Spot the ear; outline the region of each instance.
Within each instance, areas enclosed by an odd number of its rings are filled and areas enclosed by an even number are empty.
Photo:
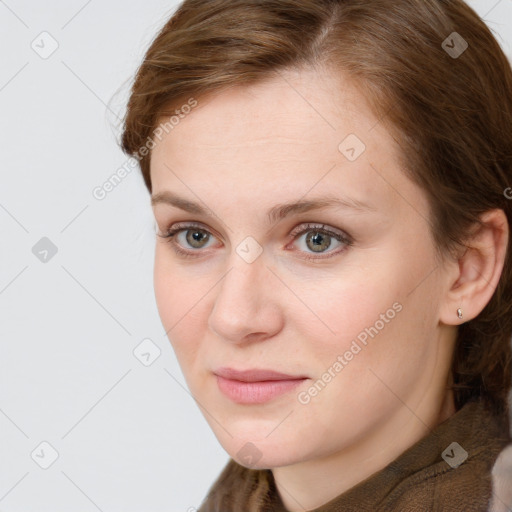
[[[479,217],[485,225],[477,229],[470,239],[466,240],[467,248],[449,268],[447,272],[448,285],[447,294],[440,311],[440,321],[448,325],[457,325],[468,321],[478,316],[491,299],[498,284],[504,266],[509,236],[509,227],[506,215],[500,208],[486,212]],[[459,319],[457,313],[458,308],[462,309],[463,318]]]

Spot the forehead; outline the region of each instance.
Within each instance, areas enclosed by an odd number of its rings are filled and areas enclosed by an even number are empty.
[[[400,196],[409,197],[409,202],[422,202],[421,192],[407,179],[398,166],[398,147],[392,136],[371,110],[355,83],[339,75],[308,69],[280,72],[270,79],[250,86],[238,86],[197,98],[198,105],[156,143],[151,160],[151,175],[154,192],[178,188],[187,193],[186,187],[210,197],[213,192],[221,200],[225,199],[221,192],[230,191],[232,203],[240,200],[241,204],[256,200],[262,205],[284,194],[288,200],[328,193],[348,196],[372,203],[384,211],[396,208]]]
[[[336,149],[340,138],[348,126],[358,131],[362,138],[378,122],[366,104],[365,98],[358,93],[357,88],[339,74],[335,77],[325,71],[306,68],[280,71],[271,78],[247,86],[241,85],[206,94],[197,99],[198,105],[175,126],[166,138],[168,143],[177,147],[190,147],[201,146],[220,150],[230,148],[289,143],[293,146],[330,145]]]

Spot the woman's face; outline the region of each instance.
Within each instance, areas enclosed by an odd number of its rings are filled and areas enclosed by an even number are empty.
[[[381,121],[373,115],[356,87],[341,76],[336,80],[322,71],[288,71],[264,83],[232,89],[197,99],[199,104],[157,143],[152,154],[151,173],[155,219],[161,236],[175,228],[182,229],[171,238],[157,238],[154,283],[159,313],[192,394],[224,449],[241,464],[258,468],[271,468],[332,455],[357,448],[369,458],[386,447],[424,433],[439,415],[450,366],[454,327],[441,324],[439,318],[448,284],[447,274],[437,263],[428,223],[429,209],[425,194],[405,177],[398,165],[398,146]],[[245,384],[219,380],[215,373],[226,367],[238,370],[266,369],[303,379],[292,382]]]

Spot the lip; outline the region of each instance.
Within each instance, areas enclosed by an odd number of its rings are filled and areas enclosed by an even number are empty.
[[[213,372],[217,375],[226,379],[244,382],[256,382],[271,381],[294,380],[304,379],[308,377],[304,375],[290,375],[268,369],[259,369],[237,370],[227,367],[223,367]]]
[[[293,376],[271,370],[255,369],[241,371],[228,368],[222,368],[214,372],[217,378],[217,383],[220,391],[230,399],[236,403],[241,404],[262,404],[291,391],[307,379],[305,376]]]

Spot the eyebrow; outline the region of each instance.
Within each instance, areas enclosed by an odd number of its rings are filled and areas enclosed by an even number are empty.
[[[354,210],[361,213],[374,212],[378,210],[371,205],[355,199],[347,197],[343,198],[331,196],[327,196],[309,200],[278,204],[267,211],[267,217],[270,224],[274,223],[281,220],[290,215],[334,207]],[[180,197],[168,191],[164,191],[151,196],[151,205],[164,204],[170,205],[196,215],[213,216],[211,212],[206,208],[199,204]]]

